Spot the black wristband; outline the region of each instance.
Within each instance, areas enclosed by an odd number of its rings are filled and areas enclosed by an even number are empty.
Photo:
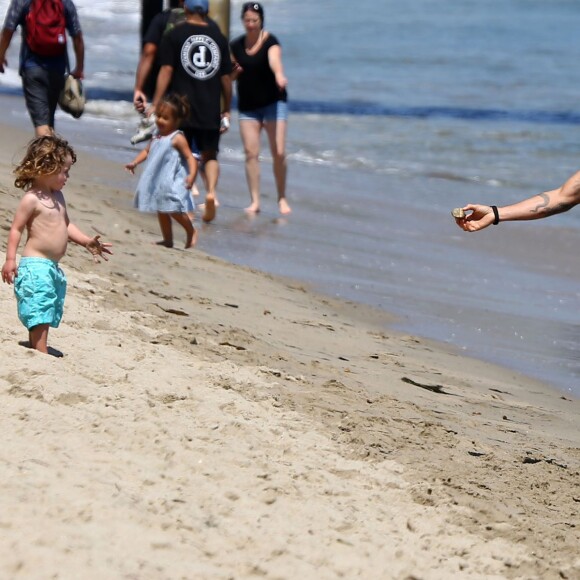
[[[490,206],[494,214],[494,218],[493,225],[495,225],[499,224],[500,218],[499,219],[499,214],[497,206],[493,205]]]

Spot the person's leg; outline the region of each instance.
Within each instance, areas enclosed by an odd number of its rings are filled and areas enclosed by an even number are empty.
[[[199,166],[199,175],[200,175],[206,191],[208,190],[208,186],[207,179],[205,172],[205,169],[200,159]]]
[[[25,68],[22,72],[22,83],[26,107],[34,127],[36,136],[50,135],[52,132],[49,123],[49,113],[48,100],[49,80],[48,73],[39,67]]]
[[[32,67],[23,70],[22,79],[25,102],[28,112],[34,127],[36,136],[53,135],[54,117],[59,90],[64,85],[64,77],[50,72],[39,67]]]
[[[23,325],[28,329],[30,346],[38,351],[50,354],[47,344],[49,327],[58,327],[62,318],[66,293],[66,277],[56,262],[41,257],[21,257],[18,267],[18,275],[14,284],[14,289],[17,301],[18,316]]]
[[[170,214],[158,212],[158,219],[162,235],[163,240],[157,244],[160,245],[164,245],[165,247],[172,248],[173,246],[172,227]]]
[[[187,213],[189,220],[192,221],[195,219],[195,211],[197,204],[195,198],[200,195],[199,191],[195,183],[195,180],[201,171],[199,160],[199,154],[193,154],[195,168],[194,173],[195,176],[193,185],[190,194],[192,198],[193,209]]]
[[[194,182],[191,192],[192,197],[198,196],[199,192],[195,184],[196,179],[198,174],[201,174],[205,184],[205,179],[202,166],[200,164],[201,154],[195,138],[194,132],[192,128],[187,127],[185,128],[181,128],[187,141],[190,146],[195,163]],[[195,212],[190,212],[188,215],[191,220],[193,220],[195,216]],[[194,199],[194,206],[198,205]]]
[[[54,135],[54,131],[53,130],[50,126],[46,125],[41,125],[43,126],[39,126],[35,127],[35,136],[37,137]]]
[[[40,324],[29,329],[29,339],[31,347],[32,348],[48,355],[48,348],[47,341],[49,326],[49,324]]]
[[[244,149],[245,157],[245,170],[248,187],[251,198],[251,204],[244,210],[250,213],[255,213],[260,211],[260,168],[259,164],[260,144],[260,135],[262,126],[262,122],[258,120],[248,119],[241,119],[239,123],[240,133]]]
[[[216,211],[216,191],[219,175],[219,165],[216,151],[202,151],[202,159],[206,180],[207,189],[205,203],[204,213],[202,217],[204,222],[209,223],[215,219]]]
[[[287,122],[285,119],[274,121],[266,121],[264,124],[265,130],[268,137],[271,153],[273,160],[273,171],[277,188],[279,211],[283,214],[289,214],[291,210],[286,198],[286,188],[287,166],[285,143],[286,145]]]
[[[193,129],[188,127],[185,127],[180,130],[182,130],[192,152],[194,159],[195,163],[194,184],[197,176],[200,171],[200,165],[201,153],[195,137],[195,133]]]
[[[201,163],[204,169],[207,190],[206,195],[204,211],[202,218],[204,222],[208,223],[215,219],[217,203],[217,195],[216,190],[219,177],[219,167],[218,158],[220,135],[219,129],[217,130],[198,130],[196,133],[196,139],[202,152],[201,157]]]
[[[193,247],[197,241],[197,231],[194,227],[190,218],[187,213],[171,213],[171,217],[185,229],[186,233],[186,238],[185,249]]]
[[[64,87],[65,83],[65,76],[57,71],[49,71],[49,83],[47,96],[49,116],[48,123],[51,133],[54,133],[55,121],[55,113],[58,103],[60,94]]]

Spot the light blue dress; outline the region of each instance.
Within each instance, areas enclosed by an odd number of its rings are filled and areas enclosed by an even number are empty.
[[[144,212],[179,213],[192,212],[194,208],[191,192],[184,184],[189,171],[186,161],[182,157],[178,150],[173,147],[172,140],[182,131],[175,131],[169,135],[153,137],[146,162],[146,166],[139,180],[134,199],[134,207]]]

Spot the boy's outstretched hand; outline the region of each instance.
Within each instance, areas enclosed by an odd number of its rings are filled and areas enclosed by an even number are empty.
[[[99,240],[101,235],[96,235],[86,244],[86,248],[92,255],[95,262],[98,263],[100,262],[99,257],[102,257],[105,261],[109,261],[108,260],[107,254],[112,255],[112,252],[108,249],[113,246],[111,243],[101,242]]]

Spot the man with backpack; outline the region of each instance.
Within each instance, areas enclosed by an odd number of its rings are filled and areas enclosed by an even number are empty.
[[[84,57],[84,42],[76,8],[72,0],[11,0],[0,37],[0,74],[6,65],[6,54],[16,28],[20,26],[22,31],[19,70],[22,80],[25,102],[37,136],[54,134],[54,118],[59,95],[64,86],[66,74],[69,69],[66,35],[67,31],[71,37],[75,56],[75,67],[70,74],[77,79],[83,79]]]

